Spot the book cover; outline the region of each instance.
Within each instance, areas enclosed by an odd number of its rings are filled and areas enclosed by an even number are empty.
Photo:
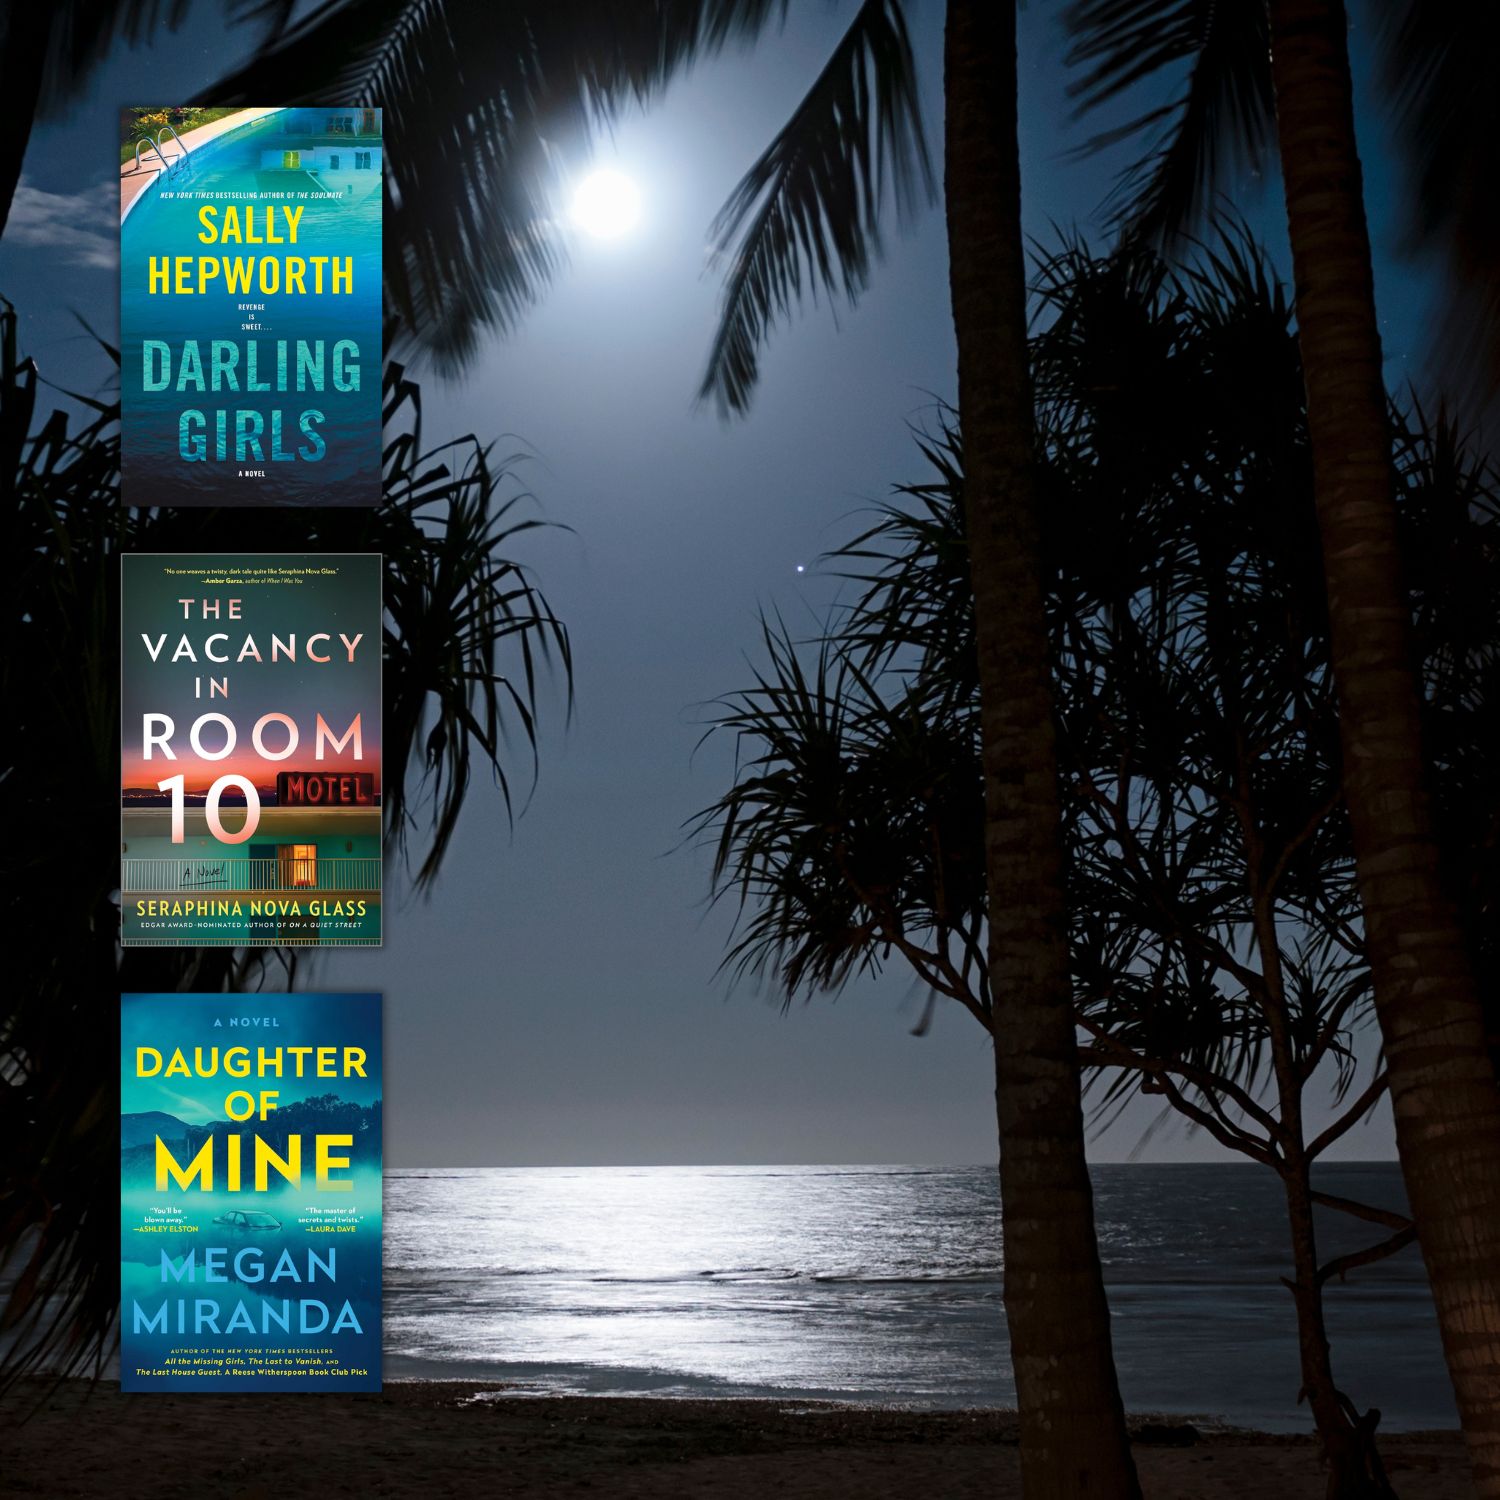
[[[380,499],[382,123],[378,108],[132,109],[121,113],[121,272],[122,503],[135,506],[246,505],[372,506]]]
[[[124,946],[374,946],[381,942],[381,558],[376,554],[284,555],[189,555],[133,553],[122,555],[121,928]]]
[[[121,998],[121,1383],[123,1391],[190,1390],[349,1391],[381,1388],[381,999],[377,994],[273,994],[127,994]]]

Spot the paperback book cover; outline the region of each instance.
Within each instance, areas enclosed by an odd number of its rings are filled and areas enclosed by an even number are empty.
[[[123,1391],[190,1390],[348,1391],[381,1389],[381,998],[375,994],[127,994],[121,998],[121,1384]]]
[[[131,109],[121,112],[121,262],[122,502],[132,506],[246,505],[372,506],[380,499],[382,126],[378,108]]]
[[[189,555],[133,553],[122,556],[121,933],[124,946],[374,946],[381,942],[381,557],[377,554],[283,555]]]

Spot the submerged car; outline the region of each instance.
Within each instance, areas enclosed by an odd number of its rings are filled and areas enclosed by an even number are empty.
[[[214,1223],[242,1229],[280,1229],[282,1226],[280,1221],[268,1213],[260,1211],[232,1211],[215,1217]]]

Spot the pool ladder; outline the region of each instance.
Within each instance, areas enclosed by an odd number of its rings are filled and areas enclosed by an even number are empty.
[[[163,173],[169,180],[188,167],[191,155],[173,126],[168,121],[154,138],[148,135],[135,143],[135,169],[140,170],[142,151],[149,148],[162,163]],[[177,157],[170,159],[165,155],[163,137],[169,133],[181,152]]]

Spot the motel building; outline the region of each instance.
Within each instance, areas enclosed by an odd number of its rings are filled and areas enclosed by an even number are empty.
[[[314,188],[352,198],[362,198],[379,192],[384,160],[379,109],[301,109],[282,110],[280,136],[261,150],[258,175],[260,185],[268,190]]]
[[[193,946],[371,946],[380,942],[382,815],[372,776],[290,772],[278,777],[278,788],[262,788],[259,822],[249,840],[229,845],[214,837],[201,797],[184,808],[183,842],[173,843],[171,807],[127,798],[122,813],[122,931],[130,945]],[[244,827],[245,808],[225,800],[219,812],[223,827],[233,834]],[[184,910],[139,910],[140,903],[158,903]]]

